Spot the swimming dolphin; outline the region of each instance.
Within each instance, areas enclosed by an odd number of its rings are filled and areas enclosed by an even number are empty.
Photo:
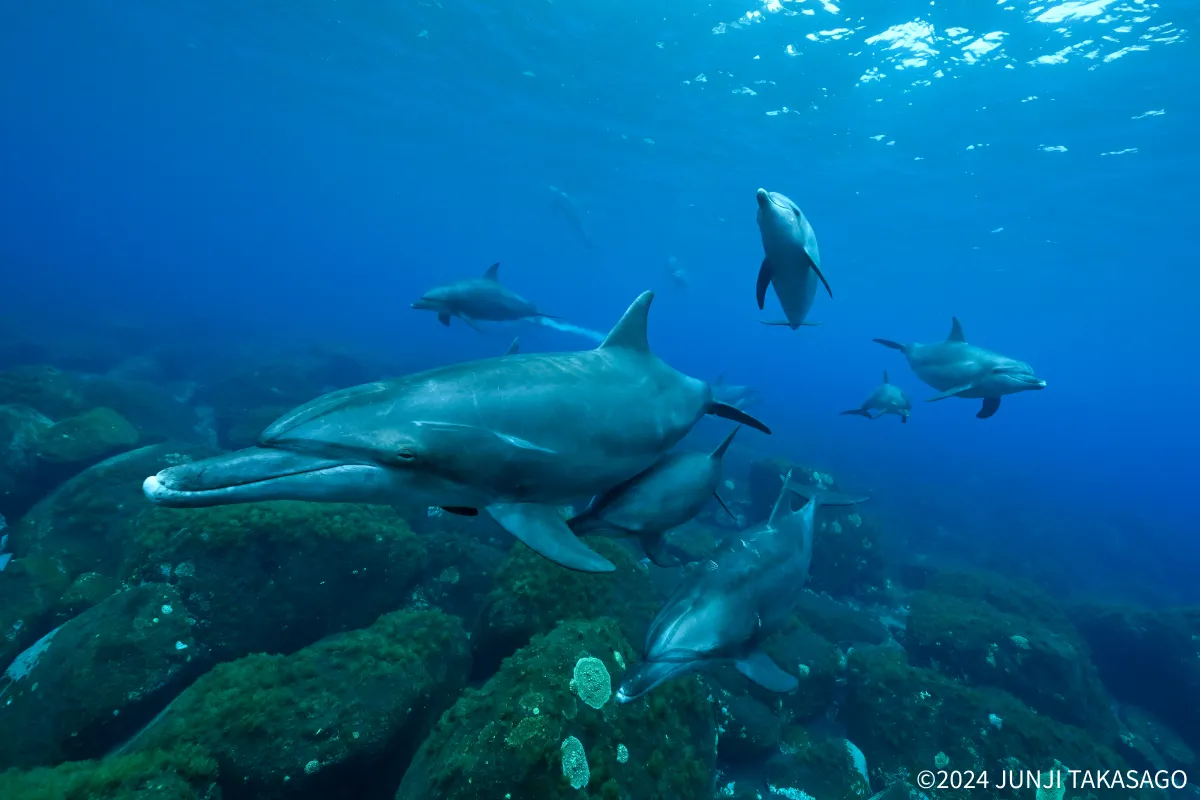
[[[803,325],[817,325],[804,321],[814,302],[818,281],[822,282],[832,299],[832,291],[821,269],[819,250],[814,231],[797,205],[785,195],[759,188],[757,192],[757,219],[765,255],[760,268],[756,289],[758,307],[763,310],[768,283],[772,285],[786,316],[786,321],[763,323],[769,325],[786,326],[795,329]]]
[[[860,499],[793,485],[789,471],[769,520],[735,538],[707,563],[694,565],[651,623],[645,643],[645,660],[631,667],[615,696],[621,703],[641,697],[664,681],[722,663],[730,663],[747,678],[771,692],[785,693],[797,688],[797,679],[783,670],[761,649],[761,644],[791,616],[811,565],[815,510],[818,504],[852,504]],[[799,511],[791,511],[793,493],[810,497]]]
[[[911,401],[903,390],[890,382],[886,369],[883,373],[883,381],[859,408],[841,412],[842,415],[860,415],[872,419],[878,419],[887,414],[894,414],[900,416],[902,423],[907,423],[912,407]],[[880,412],[873,415],[871,411]]]
[[[595,244],[588,232],[577,204],[567,193],[555,186],[550,186],[552,212],[563,219],[587,249],[597,249]]]
[[[953,396],[983,399],[982,408],[975,416],[982,419],[991,417],[999,408],[1002,396],[1024,391],[1045,389],[1047,382],[1035,376],[1031,365],[967,343],[958,319],[953,316],[951,332],[945,342],[933,344],[902,344],[886,339],[873,339],[877,343],[903,352],[917,377],[941,393],[927,400],[931,402]]]
[[[713,400],[708,384],[677,372],[651,352],[645,335],[652,292],[637,298],[598,348],[586,351],[510,355],[441,367],[416,374],[335,391],[285,414],[260,435],[259,446],[164,470],[144,481],[144,493],[155,504],[184,507],[208,506],[276,499],[390,504],[402,498],[408,504],[439,506],[455,514],[474,515],[483,507],[504,528],[538,553],[568,568],[591,572],[612,571],[615,566],[577,540],[557,508],[581,497],[598,495],[648,469],[685,436],[705,413],[731,419],[769,433],[769,429],[748,414]]]
[[[482,278],[465,279],[434,287],[410,306],[414,309],[435,311],[442,325],[449,326],[451,317],[458,317],[474,328],[476,321],[502,322],[541,317],[557,318],[537,310],[536,306],[500,283],[498,279],[498,263],[490,266]]]
[[[690,452],[668,454],[642,473],[595,498],[583,512],[568,521],[568,526],[577,534],[603,531],[638,537],[651,560],[660,567],[679,566],[680,561],[665,552],[663,538],[667,531],[692,520],[714,496],[731,518],[737,521],[717,492],[721,479],[722,458],[741,426],[737,426],[711,454]]]
[[[719,400],[735,407],[744,409],[757,403],[760,399],[758,390],[748,386],[728,383],[722,373],[711,385],[714,397]]]

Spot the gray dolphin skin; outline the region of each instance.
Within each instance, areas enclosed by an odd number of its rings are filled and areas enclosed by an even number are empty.
[[[554,215],[562,218],[567,225],[586,248],[593,251],[596,246],[588,231],[576,202],[564,191],[555,186],[550,186],[551,204]]]
[[[693,519],[714,497],[736,523],[736,518],[721,499],[717,491],[721,478],[723,457],[739,429],[738,425],[711,454],[690,452],[668,454],[644,472],[593,499],[592,503],[580,514],[568,521],[568,526],[577,534],[596,532],[609,532],[638,538],[650,559],[660,567],[677,567],[681,562],[664,551],[663,538],[666,532]]]
[[[883,381],[859,408],[842,411],[841,415],[858,415],[873,419],[878,419],[888,414],[900,415],[902,423],[907,423],[912,407],[911,401],[903,390],[890,382],[886,369],[883,373]]]
[[[410,306],[414,309],[434,311],[443,325],[448,326],[452,317],[457,317],[473,327],[476,321],[504,322],[539,317],[557,318],[537,310],[536,306],[499,282],[498,277],[499,263],[491,265],[482,278],[459,280],[432,288]]]
[[[819,249],[814,231],[797,205],[785,195],[759,188],[757,192],[757,219],[765,255],[757,278],[756,297],[759,309],[763,310],[768,283],[773,288],[786,316],[785,321],[763,323],[769,325],[787,326],[794,330],[800,326],[820,324],[805,321],[814,301],[818,282],[822,283],[832,299],[832,291],[821,269]]]
[[[708,384],[677,372],[649,350],[646,327],[653,293],[639,296],[598,348],[586,351],[510,355],[441,367],[404,377],[343,389],[323,396],[282,416],[261,434],[258,446],[164,470],[146,479],[142,490],[150,501],[165,506],[196,507],[279,499],[390,504],[400,502],[442,507],[455,514],[474,515],[483,507],[504,528],[538,553],[563,566],[586,572],[607,572],[615,567],[575,538],[558,508],[579,498],[598,495],[648,469],[684,437],[706,413],[771,432],[750,415],[713,400]]]
[[[944,342],[933,344],[903,344],[884,339],[873,339],[878,343],[904,353],[917,378],[941,393],[927,400],[931,402],[952,397],[984,400],[976,416],[981,419],[989,418],[998,411],[1003,396],[1025,391],[1045,389],[1047,382],[1036,376],[1028,364],[967,343],[958,319],[953,316],[950,334]]]
[[[654,618],[647,635],[644,660],[630,668],[616,695],[618,702],[632,702],[667,680],[723,663],[730,663],[747,678],[771,692],[784,693],[794,690],[798,682],[760,649],[761,644],[790,617],[808,575],[812,557],[815,512],[818,504],[849,504],[862,499],[796,486],[789,471],[769,519],[736,538],[710,561],[694,565]],[[799,511],[791,511],[793,493],[810,497]]]

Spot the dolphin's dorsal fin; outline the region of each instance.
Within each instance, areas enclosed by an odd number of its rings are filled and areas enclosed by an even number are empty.
[[[499,264],[498,262],[491,265],[484,274],[484,279],[494,281],[498,281],[498,272]]]
[[[652,291],[647,291],[639,295],[608,334],[598,349],[622,348],[641,353],[650,353],[647,335],[648,312],[654,296]]]
[[[740,429],[742,425],[738,424],[717,448],[713,452],[710,457],[714,460],[718,460],[722,459],[729,446]]]
[[[950,342],[960,342],[965,343],[966,341],[961,325],[957,317],[952,317],[952,328],[947,340]]]
[[[883,383],[886,384],[890,383],[888,374],[887,370],[883,370]]]

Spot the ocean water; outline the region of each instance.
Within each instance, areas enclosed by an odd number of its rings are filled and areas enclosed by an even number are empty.
[[[1196,366],[1197,126],[1200,122],[1196,3],[1117,0],[975,3],[808,0],[409,2],[310,0],[265,3],[48,1],[0,6],[0,304],[6,368],[42,364],[94,374],[148,352],[160,359],[160,383],[197,383],[246,358],[329,347],[404,372],[499,355],[516,334],[525,353],[590,348],[642,290],[655,290],[648,337],[655,352],[687,375],[753,387],[762,399],[748,410],[774,429],[770,438],[745,430],[730,456],[739,486],[750,461],[776,455],[834,473],[843,489],[870,495],[891,563],[980,567],[1036,582],[1056,596],[1163,607],[1198,603]],[[833,297],[819,292],[809,318],[822,325],[792,330],[759,324],[781,314],[773,292],[760,312],[753,293],[763,250],[755,218],[758,187],[791,196],[814,226]],[[945,339],[956,316],[969,341],[1030,363],[1048,388],[1007,397],[995,417],[977,420],[978,400],[925,401],[934,394],[880,338],[931,343]],[[479,275],[499,261],[501,280],[559,321],[472,327],[409,308],[431,285]],[[910,422],[838,415],[866,399],[884,371],[914,399]],[[729,431],[724,420],[703,419],[685,444],[709,450]],[[567,192],[586,236],[555,210],[555,190]],[[79,344],[109,342],[102,356]]]

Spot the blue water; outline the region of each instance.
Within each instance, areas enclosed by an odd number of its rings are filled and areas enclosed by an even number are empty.
[[[959,536],[1058,560],[1093,592],[1152,583],[1166,596],[1195,598],[1196,426],[1197,160],[1193,143],[1200,115],[1195,2],[971,5],[916,2],[783,3],[587,2],[112,2],[50,0],[0,5],[0,314],[30,329],[62,331],[121,317],[167,340],[201,339],[215,359],[247,342],[334,343],[384,352],[415,368],[500,353],[512,331],[482,336],[407,307],[429,284],[479,274],[497,260],[506,284],[575,325],[605,331],[640,290],[657,288],[650,335],[655,351],[688,374],[754,385],[766,394],[756,411],[777,433],[752,445],[822,466],[874,494],[879,511],[914,531],[945,524]],[[815,227],[835,300],[820,296],[811,317],[824,325],[793,331],[759,325],[779,308],[755,309],[754,283],[762,253],[754,218],[759,185],[795,198]],[[977,401],[921,402],[933,393],[873,337],[932,342],[945,337],[956,314],[971,341],[1030,362],[1049,389],[1007,398],[994,419],[976,420]],[[837,416],[869,394],[885,368],[918,402],[911,424]],[[551,211],[549,185],[577,197],[597,249],[589,251]],[[590,347],[587,339],[536,327],[521,334],[528,350]],[[676,287],[663,266],[674,255],[691,285]],[[725,429],[707,421],[694,436],[707,443]]]

